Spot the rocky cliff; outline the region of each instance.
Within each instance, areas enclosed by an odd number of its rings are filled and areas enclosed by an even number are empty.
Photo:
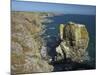
[[[60,35],[61,41],[60,45],[56,48],[57,55],[56,60],[59,61],[60,60],[69,58],[70,59],[74,62],[78,62],[79,63],[85,61],[83,60],[88,60],[88,54],[87,49],[86,51],[89,41],[89,35],[87,30],[85,26],[86,25],[74,23],[72,22],[70,22],[65,25],[61,24],[60,27]]]
[[[12,12],[11,17],[11,70],[12,74],[17,74],[28,73],[45,72],[49,72],[53,70],[53,66],[49,64],[48,65],[48,61],[43,59],[42,56],[47,54],[41,54],[41,50],[43,45],[43,41],[41,40],[43,40],[40,35],[41,35],[41,32],[43,32],[43,28],[44,28],[42,24],[43,23],[43,19],[45,19],[45,17],[43,17],[47,14],[46,13],[44,14],[32,12]]]

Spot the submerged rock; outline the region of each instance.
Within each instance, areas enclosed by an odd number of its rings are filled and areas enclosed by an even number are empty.
[[[58,61],[64,59],[70,58],[72,61],[77,62],[79,63],[85,61],[83,60],[87,60],[87,57],[86,59],[84,58],[88,56],[85,55],[89,55],[86,53],[88,53],[86,49],[87,49],[89,41],[89,35],[87,30],[85,26],[86,25],[81,24],[77,24],[72,22],[69,22],[69,23],[65,25],[61,24],[60,27],[60,36],[61,40],[62,40],[60,44],[56,49],[57,55],[56,60]]]

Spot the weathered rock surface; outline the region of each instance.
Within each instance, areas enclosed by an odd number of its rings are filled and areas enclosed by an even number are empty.
[[[39,72],[49,72],[53,70],[53,66],[49,64],[48,65],[48,61],[44,60],[41,55],[41,51],[39,50],[41,50],[43,45],[42,38],[41,39],[40,35],[43,30],[42,19],[45,17],[42,17],[46,14],[42,14],[33,12],[34,13],[28,12],[12,12],[11,19],[12,19],[11,32],[12,32],[11,35],[11,70],[12,74],[30,73]]]
[[[88,57],[88,54],[87,49],[86,51],[89,41],[89,35],[87,30],[85,26],[86,25],[81,24],[77,24],[72,22],[70,22],[66,25],[61,24],[60,27],[60,36],[61,40],[62,40],[60,44],[56,49],[57,55],[56,59],[57,61],[60,60],[68,58],[70,58],[72,61],[77,62],[79,63],[85,61],[83,60],[88,60],[87,55]]]

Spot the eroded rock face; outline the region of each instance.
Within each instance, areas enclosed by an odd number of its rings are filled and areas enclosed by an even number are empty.
[[[49,62],[47,61],[43,59],[42,59],[41,55],[41,51],[39,50],[41,50],[43,45],[42,38],[40,36],[40,32],[42,32],[42,27],[43,29],[42,25],[43,26],[41,22],[42,22],[41,20],[43,19],[42,15],[41,15],[38,13],[20,12],[12,12],[12,18],[11,33],[12,31],[11,36],[11,70],[12,74],[18,74],[27,73],[42,72],[49,72],[53,70],[53,66],[47,63]]]
[[[81,24],[77,24],[72,22],[70,22],[66,25],[61,24],[63,25],[59,26],[63,28],[60,28],[60,36],[62,41],[58,47],[56,48],[57,54],[57,60],[61,60],[66,58],[70,58],[72,61],[79,62],[84,62],[82,61],[87,60],[88,51],[87,53],[86,48],[87,48],[89,41],[89,35],[85,26],[86,25]]]

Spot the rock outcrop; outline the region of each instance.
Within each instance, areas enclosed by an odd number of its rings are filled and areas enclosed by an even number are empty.
[[[65,25],[61,24],[60,27],[60,36],[61,40],[62,40],[60,44],[56,49],[57,55],[56,60],[58,61],[64,59],[70,58],[73,62],[78,62],[79,63],[85,61],[83,60],[88,60],[88,53],[86,49],[87,49],[89,41],[89,35],[87,30],[85,26],[86,25],[81,24],[77,24],[72,22],[69,22],[69,23]]]
[[[42,21],[44,17],[42,16],[46,14],[42,14],[41,16],[41,13],[29,12],[12,12],[11,18],[12,20],[11,25],[12,23],[11,28],[11,73],[14,74],[30,73],[43,72],[48,72],[53,71],[53,66],[48,63],[48,61],[44,60],[41,55],[41,51],[39,50],[41,50],[43,46],[43,42],[41,36],[40,36],[43,31],[43,27],[42,22],[44,21]],[[46,55],[45,53],[44,56]]]

